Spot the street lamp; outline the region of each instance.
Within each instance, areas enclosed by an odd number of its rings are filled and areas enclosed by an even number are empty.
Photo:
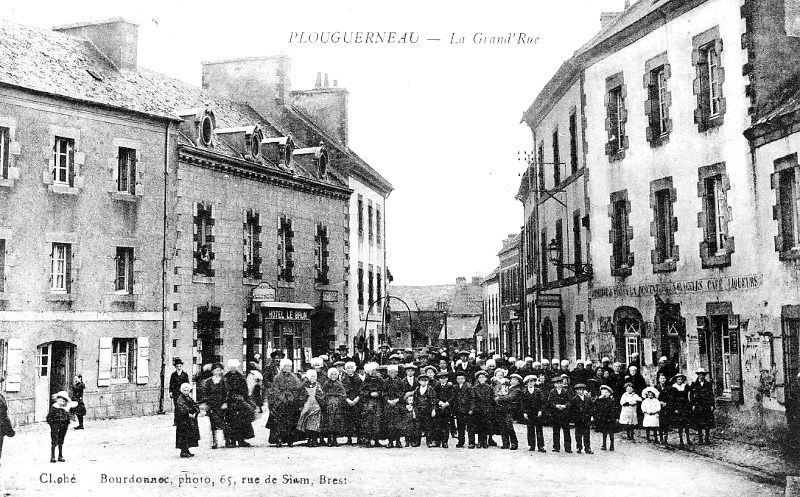
[[[549,260],[558,267],[565,268],[573,272],[578,276],[584,276],[591,277],[592,273],[592,265],[588,263],[577,264],[563,263],[563,246],[553,238],[547,246],[546,249],[549,256]]]

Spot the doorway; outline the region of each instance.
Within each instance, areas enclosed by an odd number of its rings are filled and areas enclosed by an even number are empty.
[[[49,411],[52,396],[60,391],[69,391],[71,381],[75,373],[75,345],[67,342],[55,341],[40,345],[37,349],[34,421],[44,421]]]
[[[311,352],[313,357],[317,357],[328,352],[334,348],[335,334],[334,336],[335,318],[334,311],[326,307],[318,307],[314,313],[310,316],[311,320],[310,324],[311,328]]]

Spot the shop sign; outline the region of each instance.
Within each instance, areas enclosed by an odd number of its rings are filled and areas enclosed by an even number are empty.
[[[644,297],[656,295],[685,294],[692,293],[746,290],[760,287],[763,283],[763,274],[756,274],[752,275],[723,277],[714,278],[636,285],[623,285],[611,287],[596,287],[591,290],[591,298],[630,297]]]
[[[263,312],[265,319],[272,320],[278,320],[297,321],[308,320],[308,310],[304,309],[267,308]]]
[[[560,293],[549,294],[545,293],[539,293],[536,297],[536,306],[539,308],[551,308],[560,309],[562,306],[562,301]]]
[[[334,290],[322,290],[322,302],[329,303],[333,303],[338,302],[338,291]]]
[[[253,289],[252,296],[253,302],[274,302],[276,299],[276,290],[267,283],[262,281],[257,287]]]

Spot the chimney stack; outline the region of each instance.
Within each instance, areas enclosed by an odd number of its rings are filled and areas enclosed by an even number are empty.
[[[137,68],[138,33],[138,24],[120,17],[99,21],[75,23],[53,27],[53,31],[88,40],[114,65],[122,72],[136,72]]]
[[[456,283],[458,286],[462,286],[466,285],[466,277],[457,277],[456,279]]]
[[[322,83],[322,73],[320,72],[318,72],[316,77],[315,88],[317,88],[321,87]]]
[[[324,87],[329,87],[329,84],[328,73],[325,73],[324,80]]]
[[[348,146],[348,91],[344,88],[338,86],[338,80],[334,79],[334,86],[329,86],[329,75],[325,72],[323,80],[318,72],[317,81],[323,81],[313,88],[308,90],[295,90],[291,92],[291,104],[313,119],[315,123],[331,137],[344,146]]]

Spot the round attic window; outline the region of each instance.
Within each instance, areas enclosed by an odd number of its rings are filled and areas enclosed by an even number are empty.
[[[201,122],[201,140],[204,146],[210,146],[212,142],[213,130],[213,124],[211,116],[204,116]]]
[[[251,154],[253,158],[259,158],[261,151],[261,143],[263,139],[263,134],[260,129],[255,129],[252,135],[251,142]]]

